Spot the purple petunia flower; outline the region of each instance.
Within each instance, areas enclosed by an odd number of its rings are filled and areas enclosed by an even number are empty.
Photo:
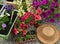
[[[48,17],[46,14],[46,12],[42,12],[42,16],[44,19]]]
[[[60,25],[60,21],[58,22],[56,23]]]
[[[14,9],[13,5],[9,4],[7,4],[4,9],[6,9],[8,11],[14,10]]]
[[[6,28],[6,24],[4,22],[2,25],[2,28]]]
[[[46,13],[47,16],[50,16],[52,14],[52,10],[48,10]]]
[[[50,18],[49,22],[50,21],[52,23],[56,22],[55,21],[55,19],[54,18]]]
[[[49,1],[47,0],[42,0],[41,3],[41,4],[45,5],[48,4]]]
[[[59,15],[58,13],[54,15],[55,18],[59,18],[60,17],[60,13]]]
[[[51,2],[50,7],[50,8],[54,8],[55,6],[55,2]]]
[[[47,18],[52,14],[52,10],[48,10],[47,12],[42,12],[42,16],[43,18]]]
[[[41,5],[39,1],[37,0],[33,0],[33,1],[32,5],[37,8]]]

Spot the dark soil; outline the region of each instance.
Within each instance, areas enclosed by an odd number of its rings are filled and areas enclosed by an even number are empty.
[[[4,5],[0,5],[0,10],[3,6]]]
[[[9,22],[10,21],[6,22],[7,28],[6,26],[5,30],[0,30],[0,34],[7,35],[11,27],[13,23],[12,24],[10,25],[9,26]],[[17,15],[17,11],[16,13],[15,11],[12,19],[12,22],[14,22],[15,19]],[[12,16],[8,17],[11,18],[11,17]],[[8,11],[8,13],[9,13],[9,12]],[[11,14],[11,13],[10,12],[10,14]]]

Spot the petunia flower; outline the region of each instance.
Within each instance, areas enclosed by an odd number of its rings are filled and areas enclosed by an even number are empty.
[[[36,11],[36,14],[39,15],[43,12],[42,11],[40,7],[38,7]]]
[[[42,19],[40,15],[34,15],[34,17],[35,21],[42,20]]]
[[[23,22],[27,19],[28,19],[29,15],[30,17],[30,12],[25,12],[24,16],[21,18],[22,23]]]
[[[32,20],[29,24],[31,25],[31,26],[35,24]]]
[[[49,22],[50,21],[52,23],[56,22],[55,21],[55,19],[54,18],[50,18]]]
[[[28,29],[28,25],[25,25],[24,28],[27,29]]]
[[[42,0],[41,3],[41,4],[45,5],[48,4],[49,1],[47,0]]]
[[[50,3],[50,8],[54,8],[55,6],[55,2],[54,1]]]
[[[58,13],[54,15],[55,18],[59,18],[60,17],[60,13],[59,15]]]
[[[20,25],[21,28],[24,28],[24,24],[22,22]]]
[[[46,12],[42,12],[42,18],[45,19],[49,16],[46,15]]]
[[[23,30],[21,31],[23,36],[26,36],[26,32],[27,31]]]
[[[13,5],[9,4],[8,4],[3,8],[6,9],[8,11],[14,10],[14,9]]]
[[[48,10],[46,13],[47,16],[50,16],[52,14],[52,10]]]
[[[21,22],[20,27],[24,29],[28,29],[28,25],[22,23]]]
[[[37,8],[41,5],[39,1],[37,0],[33,0],[32,5]]]
[[[2,25],[2,28],[6,28],[6,24],[4,22]]]
[[[17,28],[14,28],[12,32],[13,34],[17,35],[19,33]]]

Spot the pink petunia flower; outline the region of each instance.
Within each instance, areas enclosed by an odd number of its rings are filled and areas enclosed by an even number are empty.
[[[34,26],[34,22],[31,21],[29,24],[32,26],[33,24]]]
[[[24,24],[22,22],[20,25],[21,28],[24,28]]]
[[[37,10],[36,9],[36,14],[39,15],[42,13],[41,8],[39,6]]]
[[[29,15],[30,17],[30,12],[25,12],[24,16],[21,18],[22,23],[23,22],[27,19],[28,19]]]
[[[42,20],[42,19],[40,15],[34,15],[34,17],[35,21]]]
[[[26,36],[26,31],[24,30],[22,30],[22,35],[25,36]]]
[[[19,33],[17,28],[14,28],[13,30],[13,34],[17,35]]]
[[[21,23],[20,26],[21,28],[28,29],[28,25]]]
[[[28,25],[25,25],[24,28],[27,29],[28,29]]]

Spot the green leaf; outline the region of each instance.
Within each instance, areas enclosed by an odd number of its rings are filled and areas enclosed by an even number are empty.
[[[17,22],[19,25],[21,22],[21,21],[18,17]]]
[[[9,25],[12,25],[12,21],[10,19]]]
[[[42,20],[37,21],[38,24],[40,24],[44,21]]]
[[[1,18],[0,21],[5,22],[9,21],[9,20],[8,16],[5,16]]]
[[[20,41],[24,41],[25,40],[24,37],[20,37]]]
[[[31,38],[31,35],[26,35],[26,38],[27,40]]]
[[[31,17],[29,17],[25,22],[26,24],[30,22],[31,21]]]

